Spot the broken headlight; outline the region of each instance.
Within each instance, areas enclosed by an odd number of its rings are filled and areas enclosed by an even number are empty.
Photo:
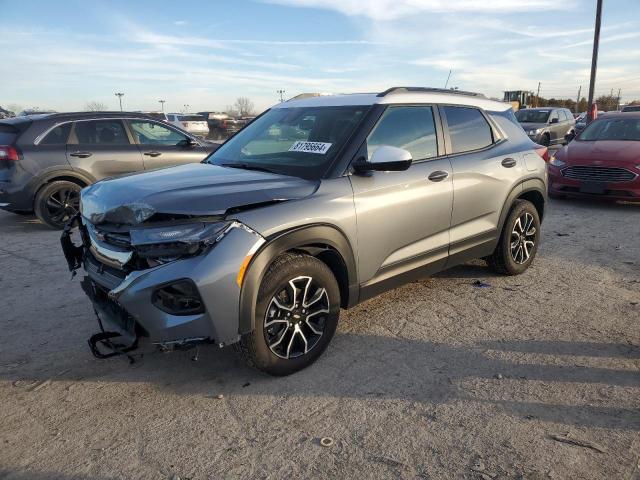
[[[233,222],[224,222],[206,223],[200,222],[198,223],[182,224],[159,227],[131,229],[130,233],[131,243],[140,257],[145,258],[163,259],[169,261],[182,256],[196,254],[219,241],[233,224]]]

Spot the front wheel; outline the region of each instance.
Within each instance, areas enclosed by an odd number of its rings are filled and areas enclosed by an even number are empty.
[[[255,328],[251,333],[243,335],[235,347],[247,364],[272,375],[280,376],[289,375],[310,365],[324,352],[334,334],[338,323],[340,306],[340,291],[336,280],[330,269],[322,261],[307,255],[286,253],[278,257],[269,268],[263,280],[259,290],[255,315],[256,321]]]
[[[538,213],[535,207],[531,202],[524,200],[516,200],[506,220],[497,246],[492,255],[486,258],[488,264],[499,273],[510,275],[516,275],[524,272],[531,264],[537,252],[540,236],[540,221]]]
[[[54,181],[47,184],[40,189],[36,196],[34,205],[36,215],[40,221],[55,229],[62,229],[66,223],[79,210],[80,192],[82,187],[75,183],[68,181]]]

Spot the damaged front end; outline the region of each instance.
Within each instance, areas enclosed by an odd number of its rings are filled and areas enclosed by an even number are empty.
[[[98,359],[129,353],[137,348],[139,337],[149,337],[151,342],[163,348],[186,348],[202,342],[214,342],[221,345],[238,341],[238,302],[240,285],[237,280],[240,269],[246,268],[247,260],[265,241],[261,236],[241,223],[218,216],[193,217],[161,215],[136,211],[137,206],[128,205],[106,212],[101,218],[91,217],[95,222],[78,213],[64,229],[61,239],[62,248],[72,275],[82,266],[86,274],[82,281],[82,288],[92,302],[100,330],[88,340],[91,350]],[[233,237],[229,242],[221,242],[225,237]]]

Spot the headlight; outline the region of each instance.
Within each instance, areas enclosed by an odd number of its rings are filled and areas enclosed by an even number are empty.
[[[528,133],[530,135],[535,135],[537,132],[537,130],[529,130]]]
[[[557,156],[553,155],[548,163],[556,167],[561,167],[565,165],[566,163],[563,161],[555,157]]]
[[[203,248],[214,244],[223,237],[234,222],[224,222],[206,223],[182,224],[160,227],[131,229],[130,233],[131,244],[136,250],[139,256],[145,258],[173,258],[185,255],[192,255],[197,253]]]

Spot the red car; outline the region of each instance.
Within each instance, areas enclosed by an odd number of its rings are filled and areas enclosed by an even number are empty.
[[[618,114],[608,114],[595,120],[571,142],[552,156],[548,164],[549,182],[549,193],[551,197],[578,196],[600,197],[615,200],[623,200],[640,201],[640,113],[620,113]]]

